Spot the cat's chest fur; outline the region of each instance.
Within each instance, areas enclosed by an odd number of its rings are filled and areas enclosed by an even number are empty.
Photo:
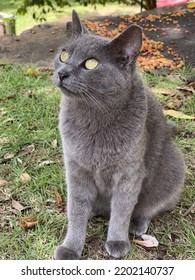
[[[115,120],[109,124],[105,125],[101,120],[97,120],[98,116],[86,110],[72,110],[66,106],[61,109],[60,118],[60,130],[64,147],[65,157],[68,157],[78,162],[78,164],[90,170],[99,170],[120,164],[123,164],[128,161],[133,163],[137,157],[135,150],[135,146],[140,144],[141,140],[139,136],[135,136],[136,131],[131,128],[131,123],[129,120],[121,121]],[[140,149],[138,149],[138,153],[141,153]]]

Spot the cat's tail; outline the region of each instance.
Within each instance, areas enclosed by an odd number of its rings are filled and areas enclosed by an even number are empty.
[[[171,133],[171,136],[174,137],[178,132],[178,127],[174,122],[170,121],[167,122],[167,123]]]

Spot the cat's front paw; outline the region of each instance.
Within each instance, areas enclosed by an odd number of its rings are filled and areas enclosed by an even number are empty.
[[[124,241],[115,241],[109,240],[111,241],[107,241],[105,245],[107,251],[109,255],[115,257],[115,258],[119,258],[124,256],[129,252],[130,246],[130,242]]]
[[[56,247],[54,254],[54,259],[57,260],[75,260],[79,259],[79,255],[75,252],[69,249],[62,245],[60,245]]]

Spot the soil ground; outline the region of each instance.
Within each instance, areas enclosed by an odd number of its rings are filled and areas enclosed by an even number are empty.
[[[156,62],[161,56],[153,57],[156,47],[163,57],[172,60],[175,64],[170,69],[183,66],[182,60],[184,60],[186,66],[190,66],[195,67],[195,9],[191,9],[187,8],[187,5],[180,5],[180,6],[157,9],[150,11],[143,12],[134,16],[126,16],[100,17],[85,21],[85,23],[91,31],[111,38],[117,35],[129,25],[135,23],[141,26],[147,39],[147,49],[152,44],[151,50],[140,53],[143,56],[150,59],[146,62],[150,65],[145,70],[149,70],[151,63],[153,68],[155,68]],[[19,36],[10,36],[6,35],[0,37],[0,63],[6,63],[33,64],[37,66],[46,67],[53,67],[53,62],[54,56],[58,49],[70,35],[70,31],[66,31],[66,22],[56,22],[58,23],[51,24],[47,23],[35,26],[31,29],[25,31]],[[164,65],[162,63],[156,68],[160,68]],[[159,42],[164,44],[160,45]]]

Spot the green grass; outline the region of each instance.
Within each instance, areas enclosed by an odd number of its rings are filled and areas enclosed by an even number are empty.
[[[28,67],[6,65],[0,68],[0,162],[0,180],[8,180],[8,185],[0,188],[0,259],[51,259],[55,247],[64,237],[67,227],[65,189],[65,181],[63,172],[61,143],[58,130],[58,118],[60,94],[52,84],[50,75],[46,72],[38,71],[35,77],[27,75]],[[188,168],[188,172],[184,191],[180,202],[173,211],[159,216],[153,221],[149,229],[149,233],[156,236],[161,245],[156,249],[147,251],[133,243],[132,249],[125,259],[195,259],[195,243],[193,213],[184,216],[184,214],[194,201],[195,193],[194,157],[195,159],[194,121],[175,119],[181,129],[176,138],[177,143],[184,153]],[[100,218],[94,218],[89,221],[86,243],[82,258],[103,259],[109,259],[104,247],[108,225],[108,220]],[[160,88],[170,88],[174,90],[185,82],[181,79],[193,74],[191,70],[184,70],[169,76],[157,76],[144,74],[144,78],[151,87]],[[181,91],[180,96],[182,103],[179,110],[192,116],[195,112],[195,94],[184,95]],[[24,229],[20,223],[21,217],[29,217],[34,216],[39,222],[34,228]],[[14,213],[15,209],[12,205],[12,198],[25,207],[20,214]],[[31,153],[22,155],[21,150],[32,143],[36,149]],[[159,95],[159,99],[164,106],[171,100],[173,96]],[[59,207],[54,192],[55,188],[63,199],[64,207]],[[29,173],[31,181],[23,183],[19,180],[21,173]],[[14,157],[9,160],[4,159],[6,153],[14,153]],[[39,165],[45,161],[53,161],[48,165]],[[57,140],[57,146],[53,145],[53,140]]]
[[[140,8],[138,5],[134,6],[128,6],[124,4],[110,3],[105,6],[101,5],[96,5],[96,9],[91,5],[86,6],[81,6],[77,3],[70,7],[66,6],[59,12],[49,12],[46,16],[46,22],[65,21],[70,20],[72,11],[73,8],[77,10],[81,19],[86,18],[99,16],[118,15],[132,15],[136,13],[140,12]],[[32,27],[40,23],[40,21],[35,21],[32,17],[33,11],[39,11],[38,7],[30,7],[26,15],[17,15],[16,26],[16,32],[18,35],[23,31]],[[0,0],[0,12],[11,14],[16,14],[16,6],[11,4],[11,0]]]

